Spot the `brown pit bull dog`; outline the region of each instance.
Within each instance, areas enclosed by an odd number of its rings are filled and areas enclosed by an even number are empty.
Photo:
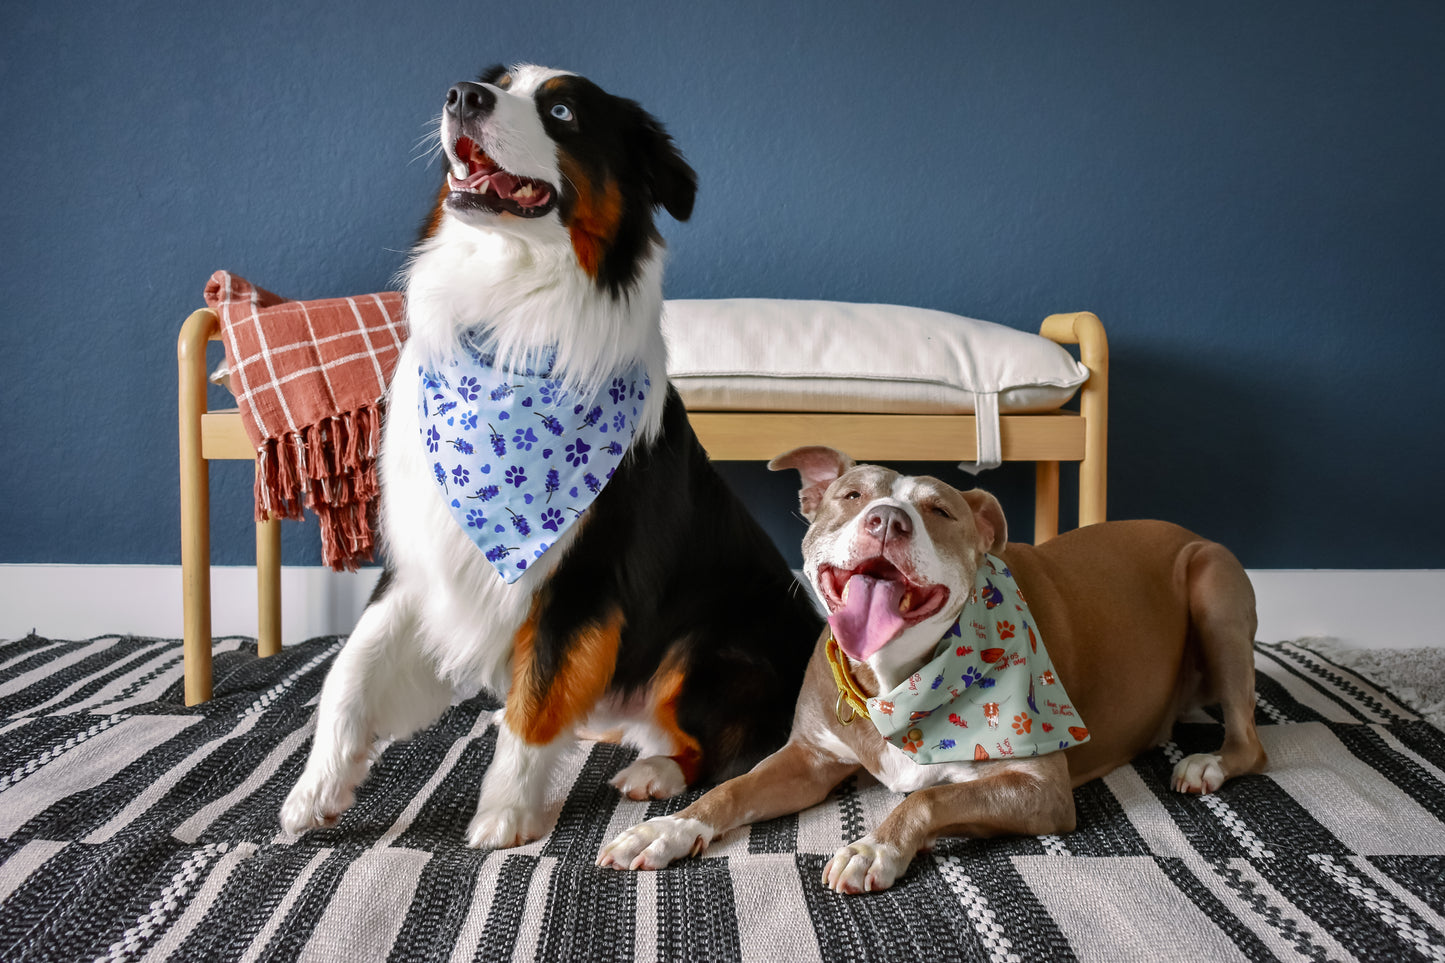
[[[1174,790],[1211,793],[1232,777],[1264,770],[1267,758],[1253,722],[1255,601],[1245,570],[1228,550],[1167,522],[1107,522],[1064,534],[1040,546],[1008,543],[1002,510],[994,496],[855,462],[833,449],[808,447],[778,457],[769,467],[801,472],[801,510],[811,524],[803,542],[806,575],[831,616],[806,672],[788,744],[746,774],[725,782],[679,812],[631,827],[600,851],[598,866],[656,870],[683,856],[699,854],[717,837],[735,827],[808,808],[861,766],[894,791],[911,793],[874,831],[838,851],[823,870],[824,885],[850,893],[887,888],[937,836],[1064,833],[1075,828],[1073,788],[1129,762],[1140,752],[1167,739],[1178,714],[1192,706],[1220,702],[1226,735],[1219,751],[1182,758],[1173,771]]]

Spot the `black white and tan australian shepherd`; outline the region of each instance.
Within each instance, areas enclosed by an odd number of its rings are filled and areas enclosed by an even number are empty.
[[[698,781],[737,771],[783,742],[819,619],[778,552],[712,468],[666,378],[666,351],[661,332],[663,244],[653,222],[658,207],[685,221],[693,209],[697,178],[660,124],[637,105],[567,72],[525,65],[493,69],[448,91],[439,131],[449,175],[405,275],[410,335],[390,386],[381,457],[381,527],[387,564],[377,589],[323,684],[309,760],[281,810],[281,824],[292,833],[333,824],[351,804],[379,739],[404,737],[436,719],[456,694],[487,690],[505,699],[495,749],[466,838],[473,847],[511,847],[538,838],[548,830],[547,788],[554,764],[584,730],[613,734],[641,752],[612,782],[630,798],[667,797]],[[470,401],[502,394],[526,406],[566,398],[557,418],[527,408],[489,414],[472,411]],[[595,501],[562,512],[557,469],[576,468]],[[546,481],[507,508],[496,507],[523,470]],[[478,389],[457,359],[501,373],[491,392]],[[495,466],[451,461],[454,454],[506,450]],[[614,433],[570,440],[573,429],[607,431]],[[615,453],[612,465],[580,456]],[[619,409],[595,412],[594,397]]]

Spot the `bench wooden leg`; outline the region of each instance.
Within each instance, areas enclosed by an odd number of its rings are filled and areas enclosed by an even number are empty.
[[[267,657],[281,652],[281,520],[276,517],[257,522],[256,534],[257,538],[258,621],[258,655]]]
[[[1057,535],[1059,527],[1059,509],[1060,465],[1058,461],[1038,461],[1036,465],[1036,500],[1034,526],[1035,544],[1041,544]]]
[[[206,336],[205,313],[196,311],[187,321],[178,340],[178,385],[180,505],[183,623],[184,699],[189,706],[211,698],[211,633],[208,464],[201,452],[201,416],[206,410],[205,353]]]
[[[211,697],[211,623],[208,476],[207,463],[198,459],[198,464],[182,472],[181,489],[184,696],[187,706],[206,701]]]

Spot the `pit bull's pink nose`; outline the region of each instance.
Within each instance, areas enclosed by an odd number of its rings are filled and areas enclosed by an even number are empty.
[[[866,533],[882,542],[892,539],[909,537],[912,532],[912,524],[906,512],[896,507],[884,505],[875,507],[868,512],[863,521],[863,526]]]

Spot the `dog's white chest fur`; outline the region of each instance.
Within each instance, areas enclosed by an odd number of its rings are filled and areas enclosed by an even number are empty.
[[[505,583],[450,514],[422,445],[417,410],[419,349],[408,344],[403,351],[392,383],[380,461],[382,490],[381,527],[397,590],[415,600],[420,630],[407,635],[426,648],[439,676],[464,692],[485,688],[498,695],[506,694],[510,678],[510,656],[513,637],[527,616],[533,592],[565,552],[572,535],[570,530],[514,583]]]

